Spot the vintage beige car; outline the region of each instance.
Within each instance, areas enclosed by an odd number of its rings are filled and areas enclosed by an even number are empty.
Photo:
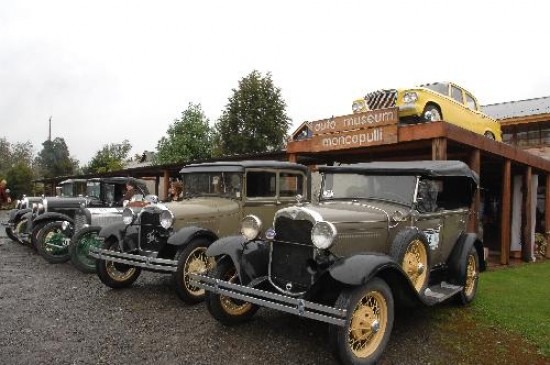
[[[354,113],[370,110],[398,107],[400,122],[405,123],[415,123],[425,121],[446,121],[498,141],[502,141],[502,131],[499,123],[485,114],[481,112],[479,102],[469,91],[451,82],[437,82],[407,89],[400,89],[380,90],[369,93],[364,98],[353,101],[352,108]]]
[[[211,245],[205,254],[218,260],[208,274],[191,274],[192,283],[209,291],[206,302],[211,315],[223,324],[233,325],[250,319],[261,306],[329,323],[329,338],[339,359],[345,364],[375,364],[383,352],[391,334],[396,305],[412,304],[435,305],[453,297],[465,305],[473,300],[477,292],[478,276],[485,266],[482,243],[475,234],[466,232],[470,206],[478,184],[478,176],[461,161],[418,161],[414,162],[391,162],[319,167],[322,177],[320,201],[281,209],[275,215],[273,228],[262,234],[263,228],[251,216],[243,219],[241,235],[222,238]]]
[[[180,171],[183,184],[183,200],[154,204],[140,208],[126,208],[122,214],[123,222],[104,227],[98,235],[102,243],[101,248],[90,248],[90,255],[97,259],[96,266],[97,273],[102,282],[112,288],[129,287],[138,277],[142,269],[173,274],[176,291],[182,300],[189,303],[195,303],[204,299],[205,291],[189,284],[189,273],[205,271],[210,263],[205,253],[210,244],[221,237],[239,233],[241,219],[252,214],[258,221],[271,222],[276,211],[280,208],[294,204],[307,194],[307,167],[298,164],[278,161],[241,161],[237,162],[218,162],[188,165]]]

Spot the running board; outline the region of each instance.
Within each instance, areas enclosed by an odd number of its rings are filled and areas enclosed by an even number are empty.
[[[423,300],[429,305],[433,305],[442,302],[459,293],[463,288],[463,286],[451,284],[443,281],[443,282],[425,289],[424,293],[422,296]]]

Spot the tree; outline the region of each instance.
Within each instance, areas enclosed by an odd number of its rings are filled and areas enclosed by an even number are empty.
[[[17,142],[13,144],[9,142],[3,136],[0,140],[0,179],[6,179],[11,193],[9,194],[14,198],[18,198],[25,194],[30,194],[33,187],[33,171],[32,167],[33,153],[33,147],[31,142]]]
[[[31,165],[26,163],[22,161],[19,161],[12,166],[6,173],[6,179],[8,182],[8,187],[10,190],[10,195],[14,198],[20,198],[24,194],[31,194],[33,187],[33,171]]]
[[[202,110],[200,104],[189,103],[188,107],[182,114],[180,120],[176,119],[172,125],[170,125],[167,131],[167,136],[162,137],[158,142],[157,149],[156,162],[160,164],[174,163],[188,161],[207,159],[211,157],[211,129],[208,124],[209,122]]]
[[[75,173],[75,171],[78,167],[78,161],[70,156],[68,148],[64,139],[60,137],[57,137],[53,140],[46,140],[43,144],[43,149],[38,154],[35,160],[35,163],[41,176],[46,177],[53,177],[71,175]]]
[[[101,173],[120,170],[124,168],[124,160],[127,158],[132,147],[128,140],[124,140],[121,144],[113,143],[104,145],[101,150],[99,150],[91,160],[87,166],[82,169],[87,173]]]
[[[255,70],[247,76],[240,80],[238,89],[233,89],[233,94],[230,98],[225,110],[215,126],[215,132],[216,154],[220,155],[231,154],[237,154],[258,153],[280,149],[284,146],[286,137],[291,121],[286,114],[286,104],[281,96],[281,90],[274,86],[270,72],[265,77]]]

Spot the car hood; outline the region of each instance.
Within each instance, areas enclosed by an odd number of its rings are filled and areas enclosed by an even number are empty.
[[[215,197],[211,198],[195,198],[172,202],[164,203],[165,206],[174,214],[176,221],[181,220],[187,221],[202,220],[205,218],[212,218],[212,219],[240,211],[240,201],[224,198]]]

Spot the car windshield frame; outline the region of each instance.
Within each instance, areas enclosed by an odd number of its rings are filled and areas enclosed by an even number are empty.
[[[66,183],[61,186],[60,195],[60,197],[73,197],[75,196],[74,192],[76,183]]]
[[[185,173],[181,174],[183,185],[183,196],[186,198],[209,197],[217,197],[241,200],[243,196],[243,172],[215,172],[209,171],[207,172],[199,172]]]
[[[369,200],[382,201],[397,204],[408,207],[413,207],[416,201],[416,197],[418,180],[418,176],[414,174],[408,175],[375,175],[344,172],[335,172],[333,173],[323,172],[321,182],[321,187],[319,195],[319,201],[348,200]]]
[[[97,181],[88,181],[86,185],[86,196],[90,198],[101,199],[101,182]]]

